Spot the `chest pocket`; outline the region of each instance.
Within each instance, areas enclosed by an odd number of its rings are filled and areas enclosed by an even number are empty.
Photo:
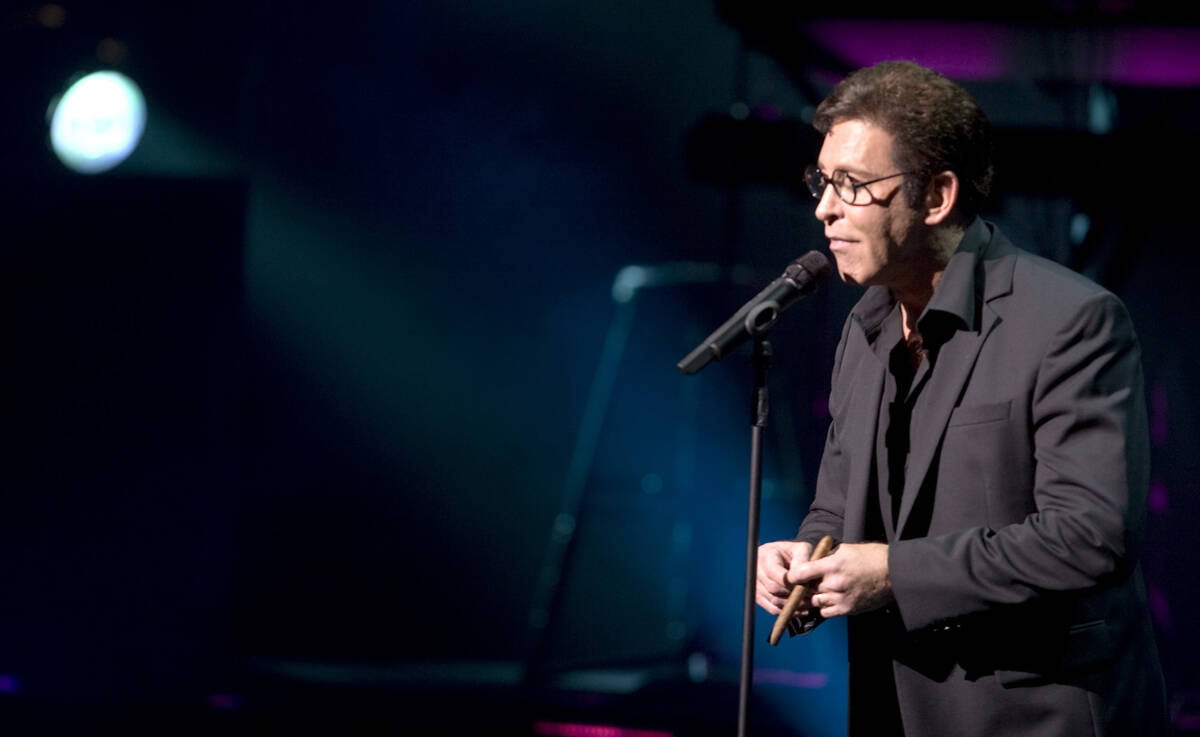
[[[965,405],[955,408],[949,418],[947,427],[954,427],[983,424],[1005,420],[1009,418],[1011,410],[1011,400],[999,403],[976,405]]]
[[[940,495],[932,516],[931,533],[958,530],[966,526],[997,527],[1021,521],[1033,507],[1031,474],[1028,464],[1031,454],[1024,446],[1023,429],[1016,421],[1011,400],[1006,402],[959,406],[948,419],[939,460],[938,488],[955,491]]]

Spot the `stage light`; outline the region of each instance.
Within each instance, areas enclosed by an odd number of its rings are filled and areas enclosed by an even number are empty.
[[[109,170],[124,161],[140,141],[146,123],[146,106],[141,92],[133,81],[118,72],[105,71],[90,74],[73,83],[57,102],[52,105],[50,133],[52,149],[65,166],[79,173],[92,174]]]
[[[535,722],[533,728],[534,734],[549,737],[674,737],[672,732],[661,730],[633,728],[610,725],[603,725],[576,723],[544,722]]]
[[[62,28],[66,21],[66,10],[60,5],[51,3],[41,6],[36,12],[36,19],[42,26],[48,29],[55,30]]]

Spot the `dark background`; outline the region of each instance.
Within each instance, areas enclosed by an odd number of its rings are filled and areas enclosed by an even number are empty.
[[[1200,269],[1193,229],[1200,120],[1200,24],[1156,2],[1054,2],[924,16],[869,2],[834,10],[766,0],[615,2],[121,2],[5,5],[0,13],[0,58],[5,65],[0,269],[0,718],[14,730],[383,731],[408,728],[566,735],[581,724],[680,734],[730,733],[734,721],[744,538],[750,371],[742,354],[685,379],[673,363],[799,253],[825,246],[808,197],[795,197],[798,174],[819,146],[807,123],[817,102],[848,70],[886,58],[914,58],[958,80],[980,99],[997,129],[997,189],[986,211],[1017,243],[1093,276],[1127,301],[1143,342],[1154,443],[1151,538],[1144,560],[1178,730],[1200,733],[1195,543],[1200,352],[1190,333]],[[790,536],[807,505],[827,419],[824,400],[837,332],[858,291],[835,282],[793,309],[776,329],[762,539]],[[78,73],[112,67],[130,75],[146,93],[150,117],[141,147],[115,171],[85,178],[62,169],[47,146],[46,107]],[[844,632],[835,622],[811,637],[757,650],[755,724],[776,734],[837,735],[844,729]]]

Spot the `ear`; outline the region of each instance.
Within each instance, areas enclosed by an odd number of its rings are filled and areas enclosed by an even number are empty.
[[[960,183],[956,174],[952,171],[947,170],[932,176],[926,195],[924,212],[924,223],[929,226],[934,226],[947,221],[951,214],[957,201]]]

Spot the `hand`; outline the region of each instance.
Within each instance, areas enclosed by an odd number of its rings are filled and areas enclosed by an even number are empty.
[[[883,543],[841,544],[831,555],[817,561],[808,562],[807,557],[792,557],[786,579],[788,585],[806,583],[815,591],[810,603],[825,618],[861,613],[881,608],[894,601],[888,573],[888,546]],[[760,563],[759,589],[762,588],[762,564]]]
[[[810,542],[778,541],[761,545],[758,550],[757,567],[756,603],[772,615],[777,616],[785,603],[793,586],[787,582],[787,575],[794,561],[808,561],[813,547]],[[800,608],[806,613],[809,605],[805,601]],[[799,609],[797,614],[803,613]]]

